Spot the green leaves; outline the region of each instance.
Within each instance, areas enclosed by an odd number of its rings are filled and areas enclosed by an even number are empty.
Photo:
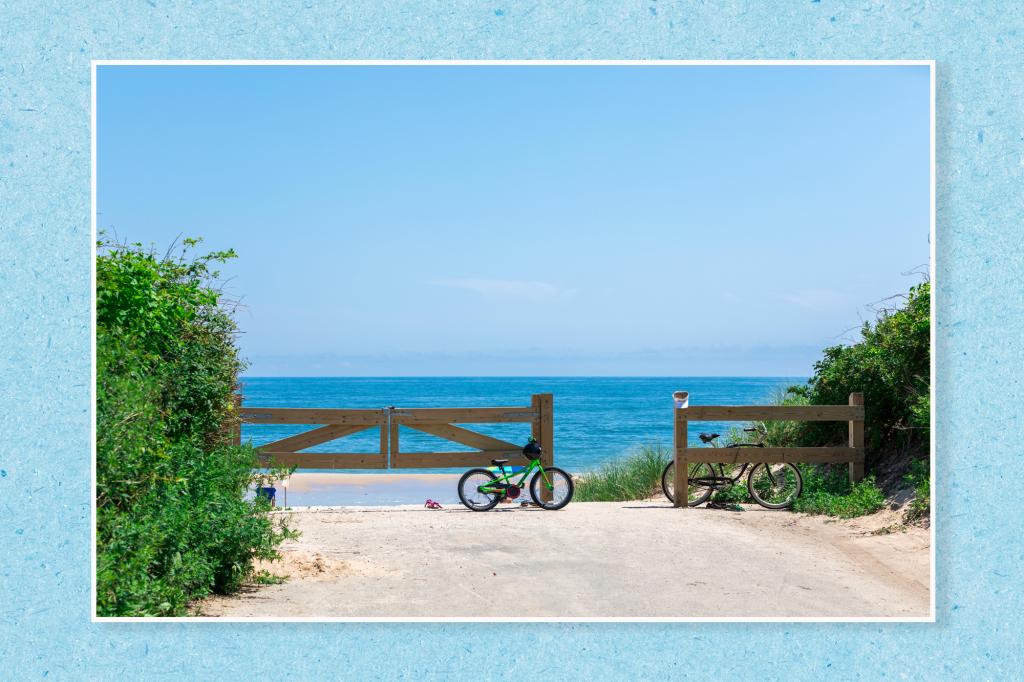
[[[827,469],[802,463],[799,467],[804,481],[804,488],[801,496],[794,501],[792,511],[848,518],[870,514],[882,509],[886,503],[883,492],[875,483],[874,477],[870,476],[851,486],[845,467],[832,467]]]
[[[930,424],[929,403],[930,373],[930,284],[926,282],[911,288],[902,307],[881,311],[874,324],[864,323],[860,342],[847,346],[835,346],[825,349],[822,359],[815,364],[814,373],[804,394],[812,404],[846,404],[850,393],[863,392],[865,396],[865,437],[869,455],[869,467],[884,452],[927,450]],[[845,424],[807,424],[801,439],[814,445],[844,441]]]
[[[139,246],[101,242],[97,262],[97,573],[98,612],[102,615],[182,615],[190,602],[214,591],[231,592],[252,573],[253,559],[276,557],[275,548],[290,531],[267,516],[267,502],[245,500],[256,459],[251,447],[228,445],[223,434],[236,418],[231,397],[242,365],[234,342],[235,324],[222,304],[209,264],[235,257],[232,250],[190,259],[187,254],[200,240],[186,239],[179,255],[159,257]]]

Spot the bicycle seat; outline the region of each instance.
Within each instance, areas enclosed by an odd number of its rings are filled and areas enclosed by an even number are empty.
[[[702,442],[706,444],[711,442],[715,439],[720,437],[720,434],[714,433],[700,433],[699,437]]]
[[[505,464],[510,460],[506,459],[494,459],[490,461],[492,461],[492,465],[496,466],[500,466]]]

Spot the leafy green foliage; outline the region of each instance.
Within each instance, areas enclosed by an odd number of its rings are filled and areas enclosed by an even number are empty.
[[[670,458],[670,451],[661,445],[643,445],[624,459],[606,463],[598,471],[582,475],[575,482],[575,500],[580,501],[623,501],[649,498],[660,490],[662,472]]]
[[[911,288],[904,304],[895,309],[881,311],[873,324],[866,322],[862,328],[860,341],[851,345],[826,348],[807,385],[790,387],[785,393],[776,396],[772,403],[784,405],[819,404],[847,404],[850,393],[863,392],[865,399],[865,429],[866,467],[869,472],[899,471],[906,456],[912,457],[912,473],[902,481],[920,489],[908,514],[916,519],[926,514],[929,482],[926,460],[922,471],[917,463],[928,452],[930,419],[930,284],[926,282]],[[847,517],[870,513],[882,508],[884,494],[872,477],[850,488],[846,468],[803,465],[805,491],[795,505],[794,510]],[[830,422],[776,422],[763,425],[768,429],[767,445],[776,447],[845,444],[848,437],[847,424]],[[892,475],[888,475],[886,489],[893,487]]]
[[[807,386],[790,388],[793,394],[807,399],[810,404],[846,404],[850,393],[863,392],[865,400],[865,439],[869,470],[882,454],[900,451],[923,452],[928,448],[930,423],[929,404],[930,374],[930,283],[926,282],[911,288],[902,308],[881,312],[874,324],[864,322],[859,343],[847,346],[835,346],[825,349],[823,358],[815,364],[814,375]],[[844,424],[823,422],[805,424],[797,440],[812,444],[838,443],[846,441],[846,429]]]
[[[930,509],[930,473],[928,460],[916,459],[911,462],[909,471],[904,477],[904,481],[912,487],[914,492],[914,497],[907,509],[904,520],[909,523],[918,521],[929,515]]]
[[[721,503],[757,503],[750,496],[746,481],[748,481],[745,474],[737,482],[722,490],[715,490],[712,494],[711,500]],[[725,474],[735,476],[735,472],[729,471],[727,466]]]
[[[261,570],[254,574],[252,579],[255,584],[266,585],[271,585],[282,584],[287,581],[287,577],[273,574],[265,570]]]
[[[232,396],[241,364],[234,341],[235,326],[212,282],[217,275],[209,265],[234,256],[228,251],[190,259],[187,252],[198,241],[187,240],[179,257],[157,257],[139,246],[100,242],[97,265],[97,610],[100,615],[182,615],[188,603],[213,591],[227,593],[237,589],[252,572],[253,559],[275,559],[275,548],[290,532],[280,521],[272,520],[266,500],[245,500],[256,459],[251,447],[231,445],[225,433],[237,425]]]
[[[792,507],[792,511],[848,518],[870,514],[882,509],[885,504],[885,497],[882,491],[875,483],[874,477],[870,476],[851,486],[846,468],[842,467],[823,468],[808,464],[797,464],[803,478],[804,487],[801,496],[796,499]]]

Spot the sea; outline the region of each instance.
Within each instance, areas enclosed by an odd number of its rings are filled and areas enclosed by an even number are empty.
[[[791,385],[805,383],[808,377],[404,377],[400,378],[279,377],[247,377],[242,380],[243,407],[317,408],[528,407],[534,393],[551,393],[554,397],[554,464],[575,474],[595,470],[605,463],[624,457],[643,445],[660,444],[669,449],[673,436],[673,391],[688,390],[691,405],[757,405],[769,403],[773,395]],[[305,450],[309,452],[379,452],[379,431],[372,429]],[[400,441],[402,451],[459,451],[471,449],[402,426]],[[316,426],[245,424],[241,436],[257,446],[311,429]],[[525,443],[530,434],[530,424],[462,424],[466,428],[516,443]],[[727,433],[730,423],[691,423],[690,440],[697,446],[700,431]],[[443,469],[352,470],[347,473],[459,473],[466,467]],[[315,469],[300,469],[305,472],[319,472]]]

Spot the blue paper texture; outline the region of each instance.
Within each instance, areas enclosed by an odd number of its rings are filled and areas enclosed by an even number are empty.
[[[0,533],[0,678],[439,679],[530,677],[596,680],[702,678],[763,679],[1020,679],[1022,607],[1021,413],[1024,317],[1022,199],[1024,164],[1024,6],[1016,3],[910,2],[635,2],[621,3],[515,2],[203,3],[140,0],[96,3],[0,2]],[[937,624],[754,624],[106,623],[90,623],[90,59],[152,59],[550,59],[937,59],[937,500]]]

